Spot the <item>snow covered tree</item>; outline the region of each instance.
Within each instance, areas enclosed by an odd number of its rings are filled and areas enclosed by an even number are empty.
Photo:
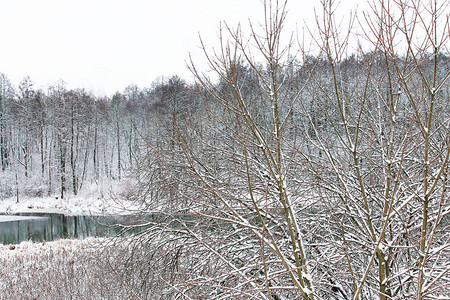
[[[9,158],[9,148],[10,140],[8,137],[8,108],[11,104],[9,103],[12,102],[14,98],[14,90],[8,78],[5,74],[1,73],[0,76],[0,145],[1,167],[4,172],[6,168],[10,163]]]
[[[265,3],[265,23],[259,28],[251,27],[250,39],[256,46],[250,50],[240,28],[235,30],[224,25],[221,35],[222,48],[216,53],[209,54],[205,46],[205,55],[215,73],[220,79],[220,84],[213,83],[192,65],[191,69],[198,81],[198,96],[203,98],[203,104],[197,112],[189,116],[176,113],[171,115],[171,126],[174,133],[175,147],[157,148],[157,155],[146,161],[147,170],[140,174],[146,184],[146,193],[139,198],[147,203],[147,212],[160,217],[161,222],[139,238],[141,242],[159,236],[160,245],[149,253],[162,249],[174,255],[170,260],[174,267],[170,281],[161,273],[161,279],[166,281],[182,294],[191,297],[255,298],[272,299],[288,298],[315,299],[315,293],[308,248],[303,241],[310,227],[306,218],[301,219],[301,214],[309,212],[310,204],[304,197],[308,190],[302,188],[302,176],[296,173],[296,166],[298,141],[287,139],[287,123],[297,98],[291,94],[293,79],[289,71],[293,61],[288,48],[281,45],[282,28],[286,14],[286,3]],[[253,58],[252,50],[265,59],[262,63]],[[168,204],[161,203],[161,196],[167,197]],[[169,191],[163,190],[172,186],[178,187]]]
[[[282,30],[286,13],[286,3],[264,1],[265,20],[260,27],[250,24],[250,34],[247,38],[240,27],[234,29],[224,25],[220,32],[221,47],[211,53],[204,48],[209,67],[219,79],[217,83],[191,65],[203,103],[199,113],[174,120],[176,147],[154,148],[157,154],[143,164],[141,202],[145,203],[144,211],[158,217],[158,221],[136,240],[137,246],[158,259],[148,262],[163,272],[151,275],[161,290],[189,297],[219,298],[304,299],[387,299],[406,296],[418,299],[448,297],[449,254],[448,233],[448,171],[450,148],[448,85],[449,37],[448,6],[407,0],[378,2],[360,19],[352,18],[345,31],[336,20],[333,1],[323,1],[323,16],[318,19],[318,33],[311,36],[320,51],[312,57],[303,48],[300,64],[289,43],[283,47]],[[361,33],[369,43],[362,45]],[[356,27],[356,20],[365,25]]]
[[[306,170],[315,181],[314,194],[328,217],[321,243],[335,246],[335,250],[326,254],[334,259],[323,261],[323,270],[327,269],[330,282],[341,290],[344,298],[385,299],[408,297],[419,299],[448,296],[448,276],[449,268],[445,262],[449,258],[448,243],[448,171],[450,148],[449,100],[444,91],[449,79],[449,6],[439,6],[436,1],[379,1],[365,17],[365,23],[361,22],[366,38],[371,44],[359,47],[356,54],[352,54],[349,47],[355,40],[351,21],[349,30],[341,30],[333,14],[334,8],[331,1],[323,1],[324,11],[316,41],[327,63],[325,67],[317,65],[307,71],[312,75],[310,93],[324,120],[319,123],[306,105],[299,107],[311,130],[303,132],[308,144],[314,150],[304,157],[309,166]]]

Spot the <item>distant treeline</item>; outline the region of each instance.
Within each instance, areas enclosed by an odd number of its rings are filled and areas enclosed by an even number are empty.
[[[25,77],[16,88],[11,84],[6,74],[0,73],[0,143],[2,179],[0,183],[0,196],[7,197],[15,195],[17,191],[32,196],[40,196],[58,193],[62,199],[67,191],[76,195],[85,184],[102,185],[104,180],[119,180],[135,167],[144,156],[155,150],[156,145],[175,145],[180,126],[201,126],[204,113],[202,103],[215,95],[212,91],[206,91],[204,85],[189,84],[178,76],[163,78],[144,88],[132,84],[110,97],[97,97],[83,89],[68,89],[63,81],[58,81],[46,90],[35,89],[31,77]],[[278,68],[279,76],[289,78],[289,94],[292,98],[301,97],[300,106],[309,108],[310,116],[302,116],[285,101],[286,106],[281,108],[292,118],[290,133],[300,129],[313,137],[315,133],[313,128],[326,130],[326,116],[322,114],[315,98],[328,91],[333,92],[332,84],[333,72],[325,58],[308,56],[301,61],[295,60]],[[254,114],[254,120],[263,123],[270,111],[262,111],[260,80],[256,71],[241,60],[232,66],[230,76],[240,83],[239,90],[255,106],[249,108]],[[340,63],[340,70],[345,71],[344,79],[358,81],[359,71],[373,55],[369,53],[364,56],[352,55]],[[384,56],[381,52],[376,55],[373,70],[381,73],[386,72]],[[229,78],[220,78],[214,84],[215,92],[232,93],[226,83]],[[439,54],[440,70],[444,72],[449,69],[450,57]],[[448,82],[445,88],[440,88],[440,96],[449,99]],[[321,81],[323,91],[317,91],[317,82],[311,82],[311,74]],[[375,91],[388,94],[393,87],[386,84],[384,91]],[[430,59],[421,62],[432,68],[431,54]],[[258,69],[265,70],[265,66],[261,65]],[[379,78],[388,79],[380,73]],[[360,75],[362,80],[367,75]]]

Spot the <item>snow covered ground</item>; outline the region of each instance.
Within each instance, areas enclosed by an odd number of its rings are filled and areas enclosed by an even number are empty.
[[[55,195],[44,197],[32,197],[20,196],[18,203],[15,196],[4,199],[0,199],[0,214],[9,214],[26,212],[29,213],[38,212],[57,213],[73,215],[79,215],[118,214],[122,214],[127,212],[127,210],[133,210],[137,208],[133,203],[121,200],[117,201],[117,195],[120,195],[124,189],[130,188],[128,182],[119,184],[117,183],[111,185],[106,191],[99,192],[96,184],[84,189],[77,195],[66,194],[64,200]]]

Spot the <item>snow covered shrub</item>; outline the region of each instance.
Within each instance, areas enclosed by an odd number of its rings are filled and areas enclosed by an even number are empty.
[[[123,199],[130,199],[135,192],[138,186],[136,180],[129,178],[122,180],[115,185],[114,191],[117,195],[119,197]]]
[[[48,187],[40,176],[32,176],[31,178],[27,178],[22,181],[24,183],[20,190],[22,195],[24,196],[33,197],[43,197],[47,195],[48,191]]]
[[[0,299],[124,299],[132,299],[136,296],[125,281],[126,277],[121,277],[120,272],[124,267],[123,254],[127,252],[128,247],[126,243],[112,243],[109,239],[88,238],[84,240],[62,240],[51,242],[38,243],[24,242],[13,247],[0,245]],[[142,299],[151,299],[151,293],[147,293]],[[146,283],[142,279],[141,284]]]
[[[3,171],[0,177],[0,197],[3,198],[7,198],[12,197],[15,193],[15,180],[13,172],[5,171]]]

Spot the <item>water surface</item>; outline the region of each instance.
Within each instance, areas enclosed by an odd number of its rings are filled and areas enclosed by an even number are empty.
[[[43,213],[38,215],[0,215],[0,243],[5,244],[16,244],[26,240],[39,241],[50,241],[63,238],[84,238],[90,236],[112,236],[119,232],[120,229],[112,225],[116,223],[117,218],[110,216],[85,216],[83,215],[73,216],[61,214],[47,214]]]

